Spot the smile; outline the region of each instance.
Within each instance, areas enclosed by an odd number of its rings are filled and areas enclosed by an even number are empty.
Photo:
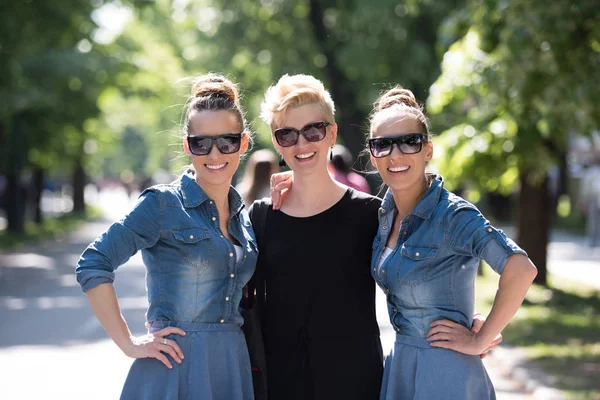
[[[312,157],[317,153],[315,152],[311,152],[309,153],[305,153],[296,155],[295,157],[299,159],[307,159]]]
[[[411,167],[407,166],[401,166],[397,167],[389,168],[387,169],[391,172],[402,172],[406,171]]]
[[[211,170],[219,170],[224,168],[227,164],[228,163],[224,163],[220,164],[205,164],[205,167]]]

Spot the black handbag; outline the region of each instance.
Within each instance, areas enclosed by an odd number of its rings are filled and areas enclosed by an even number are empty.
[[[264,309],[266,292],[265,287],[264,272],[259,263],[253,276],[244,289],[244,295],[241,304],[241,311],[244,322],[242,328],[246,341],[250,358],[255,400],[267,400],[267,366],[264,342],[262,331],[262,324],[264,316]],[[255,202],[250,211],[250,216],[260,252],[266,226],[267,213],[269,205],[268,201],[263,200]]]

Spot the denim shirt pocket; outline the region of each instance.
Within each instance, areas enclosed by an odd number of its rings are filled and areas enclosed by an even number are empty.
[[[191,265],[198,267],[205,267],[211,264],[213,260],[213,244],[208,229],[198,228],[191,228],[187,229],[172,230],[173,236],[177,242],[181,256],[185,261]]]
[[[416,246],[404,244],[401,249],[402,260],[398,269],[398,276],[401,283],[408,286],[413,286],[429,281],[434,259],[438,251],[438,247],[430,246]]]

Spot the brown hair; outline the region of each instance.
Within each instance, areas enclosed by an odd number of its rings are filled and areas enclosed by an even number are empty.
[[[418,104],[414,95],[411,91],[403,88],[397,85],[381,94],[374,104],[370,117],[370,134],[372,137],[374,128],[377,124],[380,117],[386,113],[403,114],[407,114],[413,117],[419,125],[421,132],[424,136],[424,140],[427,142],[431,141],[431,134],[429,130],[428,121],[424,113],[422,106]]]
[[[205,111],[218,111],[223,110],[233,112],[236,116],[239,122],[240,130],[246,130],[246,123],[242,109],[239,102],[239,94],[237,86],[230,80],[219,74],[209,73],[195,78],[192,85],[190,100],[186,106],[184,130],[185,135],[189,135],[189,125],[190,119],[194,111],[200,112]]]

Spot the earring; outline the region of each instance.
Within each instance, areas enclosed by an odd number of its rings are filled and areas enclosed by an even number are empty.
[[[331,148],[330,156],[330,160],[332,163],[333,159],[333,145]]]
[[[279,162],[279,166],[282,167],[282,168],[287,166],[287,165],[283,157],[281,155]]]

